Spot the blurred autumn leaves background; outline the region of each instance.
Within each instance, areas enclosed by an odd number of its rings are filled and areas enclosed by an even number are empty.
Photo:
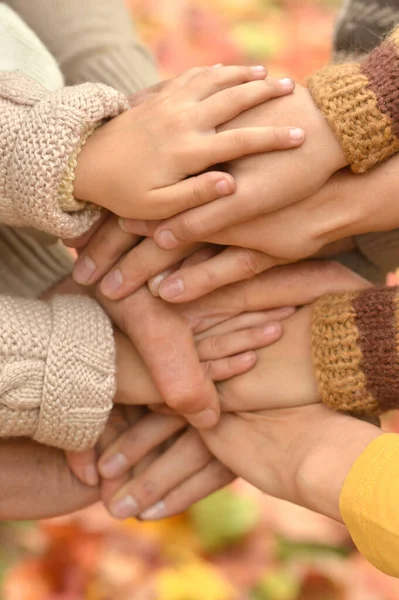
[[[263,496],[239,481],[231,488],[218,493],[194,507],[186,515],[157,524],[143,524],[132,520],[122,524],[113,521],[99,505],[72,517],[39,523],[3,524],[0,528],[0,560],[1,598],[5,600],[398,600],[399,582],[382,575],[366,563],[355,551],[345,529],[329,520],[288,504]],[[142,37],[156,55],[162,76],[170,76],[194,65],[222,63],[267,64],[272,75],[293,77],[302,82],[308,73],[327,62],[330,55],[333,26],[340,0],[127,0]]]

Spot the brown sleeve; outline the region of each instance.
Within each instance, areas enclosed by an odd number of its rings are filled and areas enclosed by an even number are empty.
[[[158,77],[154,64],[148,51],[139,41],[130,15],[123,0],[9,0],[8,3],[38,35],[57,60],[66,79],[67,84],[94,82],[104,83],[128,95],[156,83]]]
[[[379,289],[373,288],[356,292],[324,296],[316,302],[312,327],[312,347],[313,361],[320,394],[323,402],[333,409],[352,413],[377,415],[399,407],[399,287],[388,287]]]

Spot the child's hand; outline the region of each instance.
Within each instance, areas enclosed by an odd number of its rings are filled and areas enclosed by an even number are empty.
[[[292,148],[301,144],[304,138],[303,132],[287,127],[249,127],[216,133],[217,127],[250,108],[278,96],[291,93],[294,86],[292,81],[266,79],[266,70],[262,67],[220,67],[191,70],[167,83],[158,94],[98,128],[89,138],[78,157],[74,187],[75,197],[101,206],[120,216],[128,218],[159,219],[170,217],[180,212],[230,194],[235,190],[234,179],[228,174],[218,171],[202,172],[215,165],[249,154],[279,149]]]

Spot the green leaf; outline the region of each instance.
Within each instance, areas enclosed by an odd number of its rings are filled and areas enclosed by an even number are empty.
[[[293,575],[285,570],[269,572],[256,587],[253,591],[251,600],[296,600],[297,597],[300,590],[300,583]]]
[[[206,553],[219,551],[240,541],[247,535],[254,530],[259,520],[259,508],[254,499],[242,496],[228,488],[216,493],[198,503],[191,508],[189,512],[190,521]]]

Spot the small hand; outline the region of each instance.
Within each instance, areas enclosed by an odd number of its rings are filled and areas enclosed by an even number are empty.
[[[168,218],[180,212],[234,193],[234,177],[222,171],[205,171],[215,165],[249,154],[278,149],[291,148],[302,144],[304,133],[292,135],[292,127],[248,127],[238,130],[215,132],[218,126],[250,108],[274,97],[293,92],[293,81],[283,82],[267,79],[264,67],[221,67],[191,70],[165,84],[161,91],[98,128],[88,139],[78,157],[74,185],[75,198],[99,205],[122,217],[151,219]]]

